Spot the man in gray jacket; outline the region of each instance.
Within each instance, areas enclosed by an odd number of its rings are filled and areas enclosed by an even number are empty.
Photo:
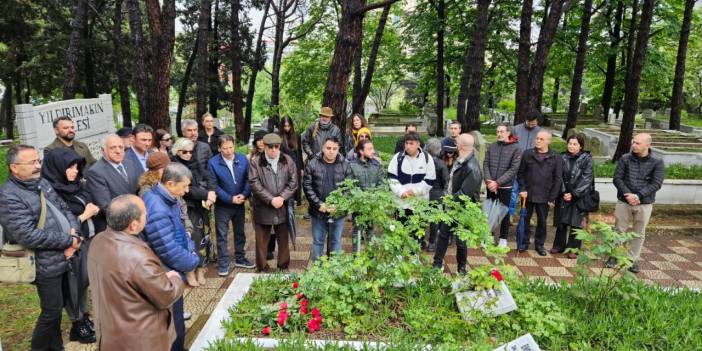
[[[333,110],[329,107],[322,107],[319,114],[319,119],[311,124],[303,134],[301,138],[303,150],[309,160],[322,151],[324,142],[330,138],[341,140],[341,132],[338,126],[334,125],[331,120],[334,115]],[[345,149],[340,148],[339,152],[343,155],[347,154]]]
[[[539,126],[540,117],[538,113],[530,113],[526,115],[526,120],[522,123],[515,126],[512,133],[518,140],[518,144],[521,151],[525,151],[533,148],[537,135],[541,129]]]
[[[520,166],[522,152],[519,147],[516,139],[511,133],[511,125],[507,122],[502,122],[496,129],[497,137],[497,141],[488,147],[483,165],[483,176],[486,186],[488,199],[496,199],[506,206],[509,206],[514,183]],[[509,215],[506,215],[502,220],[500,226],[499,246],[506,247],[510,223]]]
[[[650,150],[652,139],[648,133],[636,134],[632,141],[631,152],[623,155],[617,163],[613,180],[614,184],[617,189],[617,195],[618,201],[615,207],[615,229],[620,232],[627,232],[630,226],[633,226],[633,231],[641,235],[630,242],[630,253],[634,261],[633,265],[628,269],[633,273],[638,273],[640,268],[638,262],[645,238],[645,230],[651,215],[656,192],[662,187],[664,176],[664,164],[662,159],[652,156]],[[615,263],[611,258],[607,263],[611,268]]]
[[[19,145],[10,148],[7,154],[7,162],[10,172],[8,180],[0,189],[0,222],[8,236],[8,242],[18,244],[26,249],[34,250],[36,262],[36,278],[35,283],[39,297],[41,310],[33,332],[31,346],[31,350],[63,350],[61,326],[62,309],[69,295],[66,289],[69,277],[69,259],[80,247],[82,239],[77,235],[76,228],[80,228],[77,220],[68,207],[46,180],[40,178],[41,162],[37,151],[33,146]]]

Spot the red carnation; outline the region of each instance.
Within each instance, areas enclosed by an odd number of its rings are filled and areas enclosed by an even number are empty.
[[[270,333],[270,328],[269,326],[265,326],[262,330],[262,333],[265,335],[269,335]]]
[[[494,268],[491,272],[492,276],[496,278],[499,282],[503,281],[503,278],[499,271],[495,269]]]
[[[305,296],[301,293],[297,293],[296,296],[298,300],[303,298]]]
[[[288,306],[286,302],[282,302],[284,303],[281,303],[280,308],[282,310],[286,310]]]
[[[308,328],[308,332],[311,333],[315,332],[315,331],[319,330],[319,322],[314,319],[310,319],[307,324]]]
[[[278,325],[282,327],[286,322],[289,316],[286,310],[281,310],[278,315],[277,322]]]
[[[294,289],[297,289],[299,287],[299,283],[298,282],[294,282],[292,286],[293,286]]]
[[[300,309],[300,313],[303,315],[306,315],[308,312],[307,306],[306,305],[302,305]]]
[[[318,308],[314,307],[311,312],[313,317],[318,318],[316,317],[321,317],[321,314]]]

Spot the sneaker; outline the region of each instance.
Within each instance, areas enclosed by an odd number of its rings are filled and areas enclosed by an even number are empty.
[[[608,268],[612,269],[616,267],[617,262],[615,258],[614,257],[610,257],[607,261],[605,265]]]
[[[218,275],[221,277],[225,277],[229,275],[229,267],[225,267],[223,268],[219,268],[218,271]]]
[[[236,266],[234,267],[239,267],[249,269],[255,268],[255,265],[246,258],[242,258],[242,259],[236,261],[234,265]]]
[[[499,239],[499,241],[498,246],[501,247],[506,247],[508,246],[507,239],[501,239],[503,238]]]
[[[636,261],[634,261],[632,265],[628,270],[632,273],[636,274],[640,272],[640,268],[638,262]]]
[[[183,319],[186,321],[191,319],[192,315],[192,313],[188,312],[184,312],[183,315]]]
[[[86,344],[95,343],[96,339],[95,332],[91,330],[89,326],[85,321],[85,319],[83,319],[73,323],[70,331],[69,336],[70,341],[77,341],[82,344]]]

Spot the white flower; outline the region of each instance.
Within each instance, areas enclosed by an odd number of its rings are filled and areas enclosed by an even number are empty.
[[[394,224],[390,224],[389,227],[390,231],[394,232],[394,231],[396,228]]]

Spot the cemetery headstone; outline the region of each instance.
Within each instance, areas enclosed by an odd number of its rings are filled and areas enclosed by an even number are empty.
[[[540,351],[540,348],[531,334],[528,333],[516,339],[495,349],[494,351]]]
[[[642,111],[642,117],[645,118],[653,118],[654,116],[654,111],[651,109],[644,109],[646,110]]]
[[[578,115],[582,116],[587,114],[588,108],[588,104],[584,102],[582,103],[580,103],[578,113]]]
[[[600,105],[596,105],[593,109],[593,113],[592,118],[595,119],[602,119],[604,111],[603,112],[603,107]]]
[[[97,159],[100,155],[102,137],[115,132],[111,94],[102,94],[98,98],[65,100],[36,106],[29,104],[16,105],[16,119],[21,143],[33,146],[39,150],[39,154],[43,156],[43,149],[55,139],[52,122],[56,119],[63,116],[70,116],[74,122],[76,135],[74,139],[83,142],[89,146],[92,153]]]

